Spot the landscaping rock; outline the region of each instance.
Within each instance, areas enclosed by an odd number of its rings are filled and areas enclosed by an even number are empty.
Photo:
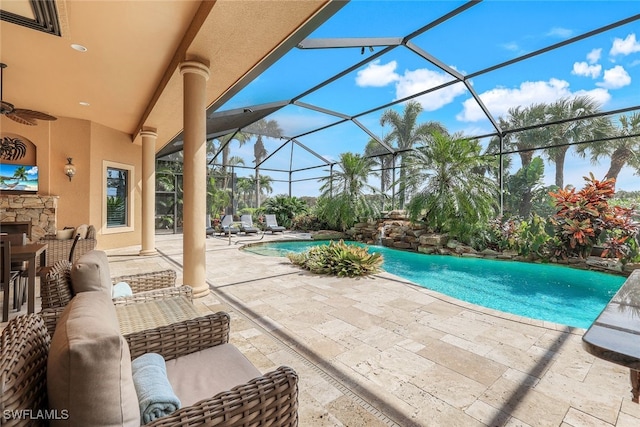
[[[437,248],[433,246],[418,246],[417,251],[424,254],[432,254],[436,252],[437,252]]]
[[[620,272],[623,270],[623,266],[621,262],[616,258],[603,258],[591,256],[586,259],[585,263],[589,266],[597,267],[602,269],[616,271]]]
[[[429,234],[424,234],[419,237],[420,244],[427,246],[444,246],[448,240],[448,236],[443,234],[427,233]]]
[[[402,242],[400,241],[398,242],[394,242],[393,247],[401,249],[407,249],[411,248],[411,244],[406,242]]]
[[[490,256],[495,257],[500,253],[496,251],[488,248],[484,249],[479,253],[485,256]]]

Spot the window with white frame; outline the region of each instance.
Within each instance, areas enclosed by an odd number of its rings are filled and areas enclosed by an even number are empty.
[[[103,228],[107,233],[112,232],[118,232],[133,231],[133,166],[119,163],[105,161],[103,174],[104,178],[104,189],[103,222],[105,226]]]

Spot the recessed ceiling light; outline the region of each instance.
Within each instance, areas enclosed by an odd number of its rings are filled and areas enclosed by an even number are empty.
[[[84,106],[90,106],[90,103],[83,101],[82,101],[78,103],[81,105]]]
[[[78,44],[71,44],[71,48],[80,52],[85,52],[88,50],[85,46]]]

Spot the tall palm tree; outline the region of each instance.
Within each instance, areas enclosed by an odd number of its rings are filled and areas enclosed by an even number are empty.
[[[236,188],[238,192],[240,198],[241,197],[243,202],[245,206],[249,206],[249,199],[253,192],[254,185],[253,184],[253,179],[248,177],[241,177],[237,179]]]
[[[555,164],[555,185],[564,189],[564,167],[566,154],[570,147],[571,143],[600,138],[610,131],[610,124],[607,118],[593,118],[564,122],[546,127],[549,132],[549,143],[552,147],[544,151],[549,160]],[[568,98],[562,98],[547,106],[547,121],[561,121],[565,119],[574,118],[594,114],[600,112],[600,105],[592,98],[588,96],[579,96],[572,99]]]
[[[257,183],[255,177],[251,177],[249,178],[251,185],[252,192],[255,193],[256,187],[262,196],[262,194],[269,195],[274,191],[272,186],[273,180],[270,176],[266,175],[259,175]],[[253,206],[257,208],[260,206]]]
[[[26,181],[28,178],[25,166],[20,166],[15,169],[13,176],[14,179],[16,179],[16,183],[18,183],[21,181]]]
[[[365,147],[364,156],[372,158],[374,164],[380,168],[380,172],[375,175],[380,176],[380,192],[384,195],[390,186],[392,181],[392,172],[394,156],[385,148],[379,144],[376,140],[372,138]],[[388,136],[383,139],[388,140]]]
[[[481,156],[482,146],[477,140],[463,138],[461,134],[447,135],[435,132],[430,143],[413,151],[407,159],[408,172],[406,180],[406,187],[418,190],[406,207],[412,220],[423,220],[434,230],[440,232],[450,232],[463,239],[468,238],[474,227],[483,224],[497,213],[497,187],[495,181],[482,171],[491,169],[490,163],[497,161],[494,156]]]
[[[535,153],[534,149],[544,147],[549,139],[549,135],[548,130],[544,127],[540,127],[517,132],[508,132],[503,136],[502,143],[504,152],[515,151],[520,156],[522,170],[529,170],[533,158]],[[499,122],[501,129],[505,130],[521,128],[544,123],[546,115],[546,104],[533,104],[528,107],[516,107],[508,109],[508,114],[506,118],[499,118]],[[524,186],[520,187],[523,191],[520,197],[520,205],[517,211],[524,216],[528,216],[531,210],[533,195],[533,188],[534,182],[531,181],[529,186]],[[489,149],[493,152],[498,152],[500,141],[499,137],[495,137],[491,140]]]
[[[380,125],[390,124],[393,130],[388,134],[389,140],[395,142],[395,147],[399,150],[401,158],[400,162],[400,175],[399,179],[400,185],[398,193],[399,203],[400,209],[404,208],[406,194],[404,185],[406,173],[405,166],[408,151],[418,144],[425,144],[430,140],[430,136],[433,131],[437,131],[446,134],[446,130],[442,124],[432,121],[420,124],[417,123],[418,116],[423,110],[421,104],[413,100],[406,103],[402,116],[396,111],[391,109],[384,111],[380,119]]]
[[[332,174],[320,179],[323,184],[320,189],[322,194],[318,203],[318,217],[326,223],[343,231],[350,227],[360,218],[371,218],[379,212],[375,204],[370,202],[367,195],[378,190],[367,183],[374,163],[372,159],[348,152],[340,154],[340,160]]]
[[[604,179],[612,178],[616,179],[623,167],[627,164],[635,168],[637,173],[640,174],[640,138],[638,135],[640,132],[640,113],[636,112],[629,116],[621,115],[618,119],[620,126],[613,134],[622,138],[600,143],[586,144],[578,147],[578,153],[585,157],[587,151],[591,152],[591,159],[592,163],[596,163],[603,157],[610,157],[610,165]]]
[[[268,153],[264,146],[263,137],[268,137],[279,138],[283,132],[276,120],[269,120],[261,119],[250,126],[245,132],[258,136],[254,145],[255,178],[255,182],[260,182],[259,165],[266,157]],[[260,208],[260,198],[261,190],[258,185],[255,189],[256,207]]]
[[[228,174],[228,167],[234,164],[238,164],[237,157],[232,160],[230,155],[231,151],[231,141],[236,140],[240,146],[245,144],[249,137],[246,133],[240,132],[232,133],[215,138],[207,141],[207,151],[212,157],[222,146],[222,171],[225,176],[223,181],[222,188],[228,188],[230,178]],[[245,164],[243,160],[241,164]],[[219,142],[216,145],[215,141]]]

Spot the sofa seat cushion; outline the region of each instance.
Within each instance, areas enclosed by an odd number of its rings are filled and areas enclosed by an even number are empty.
[[[129,348],[126,341],[120,333],[114,306],[109,296],[100,291],[78,293],[66,307],[58,322],[51,343],[47,365],[47,390],[50,408],[60,412],[64,410],[68,413],[68,420],[56,420],[52,425],[70,425],[87,427],[98,426],[140,426],[140,414],[137,397],[133,381]]]
[[[107,255],[104,251],[92,250],[81,256],[73,265],[71,271],[71,284],[74,294],[89,291],[101,291],[111,297],[112,285]]]
[[[166,361],[167,376],[175,393],[181,401],[183,407],[192,405],[204,399],[209,398],[223,391],[227,391],[236,386],[247,382],[263,374],[232,344],[223,344],[174,359]]]

